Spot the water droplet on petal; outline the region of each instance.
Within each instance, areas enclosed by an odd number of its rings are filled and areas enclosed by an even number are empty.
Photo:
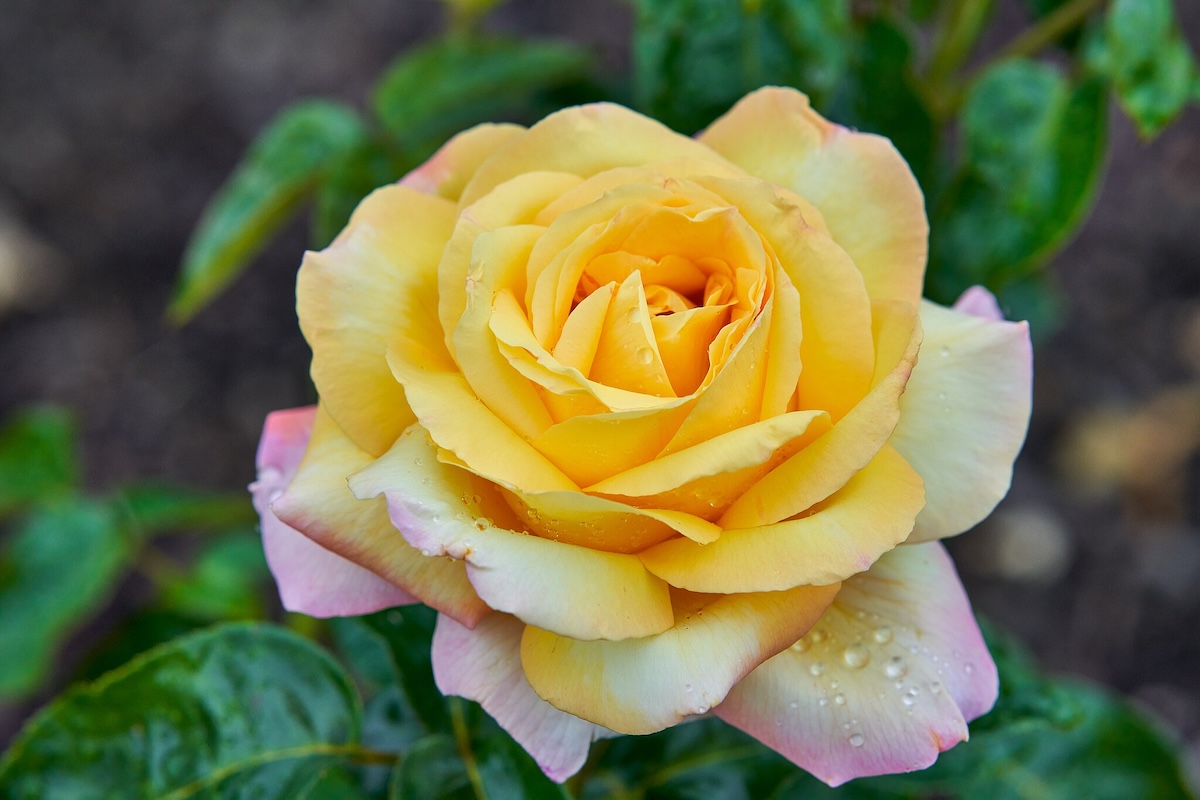
[[[819,662],[815,662],[809,666],[809,673],[815,677],[821,676],[825,671],[824,663]]]
[[[843,655],[843,659],[848,667],[858,669],[866,665],[870,659],[870,653],[866,646],[861,643],[854,643],[845,648]]]
[[[865,737],[860,733],[855,733],[850,736],[848,740],[851,745],[856,748],[862,747],[865,743]]]
[[[889,643],[893,637],[893,633],[891,627],[883,626],[874,631],[873,637],[876,642],[882,644]]]
[[[417,456],[414,460],[414,465],[418,467],[422,466],[424,462],[422,458]]]
[[[823,707],[827,706],[828,702],[828,698],[822,697],[818,700],[818,705],[822,707]]]
[[[964,671],[969,675],[973,673],[975,669],[974,665],[968,662],[964,666]]]
[[[809,637],[814,644],[819,644],[828,638],[828,633],[822,629],[819,629],[812,631]]]
[[[943,346],[940,350],[941,357],[945,358],[949,357],[951,352],[949,346]]]
[[[693,686],[690,684],[685,684],[684,688],[686,693],[690,693],[693,692]]]
[[[894,656],[885,663],[885,673],[889,678],[896,679],[904,676],[907,672],[907,665],[901,657]]]
[[[942,687],[941,683],[938,681],[933,681],[929,686],[931,694],[937,695],[941,693]]]
[[[791,650],[798,653],[803,653],[810,649],[811,643],[807,638],[802,638],[790,646]]]
[[[636,357],[639,362],[644,365],[650,365],[654,359],[654,353],[649,347],[638,348],[636,353]]]
[[[492,521],[484,517],[479,517],[474,520],[474,525],[478,530],[483,531],[489,529],[492,525]]]
[[[845,695],[839,693],[834,696],[833,700],[836,705],[844,705],[846,701]]]

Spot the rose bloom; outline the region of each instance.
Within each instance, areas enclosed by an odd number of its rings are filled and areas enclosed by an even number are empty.
[[[330,248],[306,255],[298,277],[298,315],[312,352],[318,407],[276,412],[266,420],[254,489],[267,555],[286,608],[316,616],[353,615],[420,601],[440,611],[431,656],[439,689],[478,701],[559,782],[578,771],[598,735],[653,733],[698,715],[714,713],[832,785],[860,776],[920,769],[967,736],[967,723],[993,706],[998,677],[941,538],[966,531],[986,516],[1006,492],[1031,409],[1031,350],[1026,324],[1004,322],[992,296],[977,287],[950,309],[920,299],[929,232],[920,187],[890,141],[828,123],[795,90],[770,88],[752,93],[695,139],[614,104],[568,108],[531,127],[483,125],[456,136],[420,169],[366,197]]]

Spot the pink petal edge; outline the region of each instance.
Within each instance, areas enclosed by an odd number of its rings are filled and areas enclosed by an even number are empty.
[[[863,669],[840,669],[840,651],[826,659],[819,678],[813,667],[816,648],[801,655],[787,651],[766,662],[740,683],[715,710],[716,715],[776,750],[832,787],[856,778],[918,770],[932,765],[939,753],[968,738],[967,723],[991,709],[998,694],[998,675],[951,561],[939,542],[903,546],[881,559],[873,570],[893,561],[891,580],[911,571],[915,577],[936,577],[935,585],[922,584],[929,596],[915,619],[888,620],[895,631],[894,649],[902,653],[895,672],[887,673],[888,661],[877,653]],[[839,692],[845,692],[842,706],[830,700]],[[824,685],[837,677],[843,678],[839,687]],[[841,611],[850,620],[851,606]],[[904,629],[914,633],[907,642]],[[865,640],[871,643],[869,628]]]
[[[439,615],[433,639],[432,660],[436,684],[443,694],[461,696],[478,702],[534,759],[549,778],[560,783],[576,773],[584,765],[592,741],[610,734],[608,730],[555,708],[535,693],[526,679],[521,666],[520,647],[524,624],[511,616],[494,611],[482,619],[474,629],[469,629],[444,614]]]
[[[418,602],[412,596],[364,568],[322,547],[277,518],[270,506],[285,490],[293,478],[306,450],[316,413],[316,406],[272,412],[266,420],[256,459],[258,479],[249,486],[254,505],[260,516],[264,548],[268,565],[276,581],[283,606],[288,610],[316,617],[351,616]]]
[[[1003,321],[1005,317],[995,296],[987,289],[979,284],[965,290],[952,307],[955,311],[994,321]]]

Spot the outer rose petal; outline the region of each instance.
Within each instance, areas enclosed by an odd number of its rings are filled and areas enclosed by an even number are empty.
[[[753,175],[795,191],[820,209],[834,239],[849,253],[863,273],[871,298],[900,300],[915,304],[920,299],[927,252],[928,229],[922,193],[906,162],[886,138],[855,132],[827,121],[810,108],[807,97],[792,89],[768,87],[749,94],[699,136],[700,140]]]
[[[938,543],[901,547],[882,557],[871,570],[846,581],[835,602],[804,639],[762,665],[736,686],[715,713],[833,786],[857,777],[922,769],[933,763],[938,753],[967,738],[967,722],[990,709],[996,698],[999,679],[948,555]]]
[[[992,321],[1004,321],[1004,315],[994,295],[980,284],[966,289],[951,308],[956,311]]]
[[[438,462],[438,451],[420,425],[406,430],[390,452],[351,478],[351,489],[364,500],[385,493],[392,521],[412,545],[431,555],[447,554],[466,563],[468,577],[483,600],[494,609],[514,614],[525,622],[554,629],[572,637],[617,639],[661,633],[673,624],[667,584],[647,572],[636,556],[592,549],[523,533],[522,526],[493,485],[458,467]]]
[[[1027,323],[993,322],[989,315],[999,311],[989,293],[977,287],[972,296],[965,296],[967,307],[983,310],[988,316],[974,316],[923,301],[920,314],[926,334],[919,360],[900,403],[901,417],[891,441],[921,475],[926,483],[927,504],[918,517],[910,543],[956,535],[974,526],[988,515],[1009,490],[1013,463],[1025,438],[1031,410],[1032,352]]]
[[[282,602],[286,609],[318,617],[357,615],[418,601],[407,593],[360,566],[322,547],[279,520],[269,506],[281,495],[294,476],[308,443],[318,408],[314,406],[274,412],[267,417],[257,456],[258,480],[250,487],[255,507],[260,515],[265,554],[272,573],[278,585]]]
[[[399,183],[425,193],[437,195],[456,202],[466,184],[482,162],[501,146],[524,130],[521,126],[510,124],[482,124],[454,136],[427,161],[406,175]]]
[[[356,499],[347,486],[346,477],[371,462],[371,457],[354,445],[321,406],[317,411],[307,451],[285,493],[274,502],[273,508],[279,518],[321,546],[370,569],[372,573],[403,589],[421,601],[471,626],[489,610],[472,589],[462,565],[446,559],[427,558],[407,544],[388,519],[386,504],[380,500],[364,502]]]
[[[302,330],[313,351],[312,376],[322,403],[355,444],[372,455],[382,454],[413,419],[400,384],[396,381],[386,359],[387,347],[397,334],[397,321],[418,315],[421,301],[414,289],[428,274],[436,274],[441,252],[453,226],[455,207],[450,201],[398,186],[387,186],[372,193],[358,206],[348,225],[329,248],[319,253],[306,253],[297,281],[297,308]]]
[[[707,713],[745,675],[797,638],[797,631],[806,631],[832,600],[839,586],[801,587],[787,591],[732,595],[698,595],[680,591],[672,591],[676,625],[660,635],[617,641],[580,641],[528,626],[522,638],[521,660],[526,675],[537,694],[557,707],[621,733],[638,734],[657,732],[695,714]]]
[[[591,741],[608,733],[605,729],[560,710],[538,697],[527,681],[521,668],[520,645],[524,624],[510,615],[494,613],[484,618],[472,631],[444,615],[440,615],[434,635],[432,654],[435,681],[442,694],[461,696],[476,701],[530,753],[550,779],[561,783],[579,770],[586,760]]]

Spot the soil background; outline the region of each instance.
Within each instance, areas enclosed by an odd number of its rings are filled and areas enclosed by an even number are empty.
[[[441,7],[421,0],[88,0],[4,0],[0,12],[0,419],[31,403],[57,403],[74,409],[80,421],[89,487],[100,491],[130,479],[153,477],[205,488],[240,488],[252,480],[254,448],[267,411],[309,403],[308,351],[294,320],[294,277],[307,238],[304,225],[293,225],[235,286],[181,331],[161,321],[187,237],[202,209],[258,130],[282,107],[303,97],[326,96],[363,106],[373,81],[397,53],[440,30]],[[1024,639],[1048,670],[1085,676],[1122,692],[1161,718],[1200,761],[1200,108],[1193,106],[1166,133],[1147,145],[1113,108],[1109,174],[1090,219],[1052,268],[1069,301],[1063,328],[1038,344],[1033,423],[1010,496],[990,521],[950,544],[976,609]],[[606,70],[627,70],[630,8],[620,1],[513,0],[487,18],[491,29],[565,36],[594,45]],[[70,647],[58,672],[68,676],[74,654],[118,621],[144,596],[135,584],[120,591],[109,610]],[[982,52],[997,49],[1026,22],[1015,0],[1007,0]],[[0,710],[0,743],[4,743],[41,699]],[[1179,2],[1185,34],[1200,53],[1200,3]]]

